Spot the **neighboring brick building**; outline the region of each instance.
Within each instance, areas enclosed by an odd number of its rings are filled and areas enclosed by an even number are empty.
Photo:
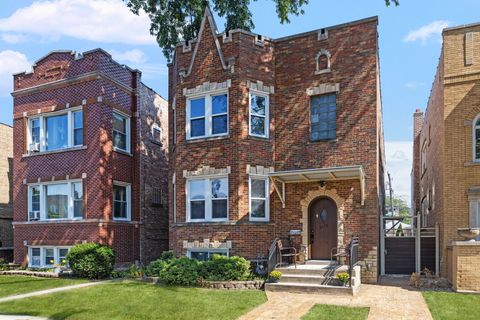
[[[12,222],[13,218],[12,199],[13,169],[13,148],[12,127],[6,124],[0,123],[0,258],[10,262],[13,257],[13,229]]]
[[[116,63],[104,50],[96,49],[82,54],[69,51],[53,51],[36,62],[31,73],[14,74],[14,161],[14,185],[13,189],[15,262],[32,266],[46,266],[60,262],[70,247],[77,243],[94,241],[110,245],[117,251],[117,263],[147,262],[155,258],[168,247],[167,181],[168,167],[167,105],[165,100],[141,82],[141,72]]]
[[[419,111],[414,116],[415,127],[414,132],[420,134],[414,141],[414,172],[419,172],[413,182],[413,194],[415,212],[421,215],[422,227],[432,227],[438,224],[439,232],[439,247],[440,275],[450,278],[456,290],[480,291],[480,277],[475,269],[480,265],[480,241],[472,242],[464,242],[462,237],[457,234],[457,228],[480,227],[480,80],[480,23],[466,26],[448,28],[443,31],[443,45],[437,70],[424,118]]]
[[[377,18],[371,18],[278,39],[272,39],[241,30],[218,34],[212,15],[207,8],[197,39],[177,46],[173,62],[169,65],[170,143],[170,245],[176,254],[204,259],[212,253],[239,255],[249,258],[266,255],[274,237],[289,238],[306,259],[330,259],[331,248],[347,244],[352,234],[360,236],[360,256],[366,282],[377,282],[379,216],[384,206],[384,171],[383,135],[380,96]]]

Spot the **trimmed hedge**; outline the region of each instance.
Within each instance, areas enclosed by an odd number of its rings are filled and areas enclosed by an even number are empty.
[[[230,257],[219,255],[213,255],[210,260],[206,261],[201,264],[201,269],[200,274],[203,279],[210,281],[237,281],[248,280],[250,277],[250,262],[244,258],[236,256]]]
[[[169,261],[160,272],[159,275],[160,280],[166,283],[171,285],[192,286],[196,285],[200,276],[199,272],[201,264],[201,262],[187,257],[183,257]]]
[[[85,243],[83,244],[79,244],[70,249],[67,255],[66,259],[70,268],[71,268],[74,274],[82,278],[97,279],[106,278],[110,276],[113,270],[115,262],[115,253],[113,249],[107,246],[95,243]]]

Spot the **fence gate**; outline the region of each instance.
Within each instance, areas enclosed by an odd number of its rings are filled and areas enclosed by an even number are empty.
[[[410,274],[415,272],[415,237],[411,236],[393,236],[391,237],[385,237],[385,274]]]

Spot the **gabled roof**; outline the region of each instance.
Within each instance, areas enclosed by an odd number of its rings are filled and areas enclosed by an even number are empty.
[[[184,76],[189,76],[191,73],[199,46],[202,39],[202,35],[205,29],[205,25],[208,19],[209,24],[216,47],[223,69],[226,71],[227,67],[218,39],[218,30],[214,19],[209,6],[206,6],[200,29],[197,37],[195,46],[189,66],[187,71]]]

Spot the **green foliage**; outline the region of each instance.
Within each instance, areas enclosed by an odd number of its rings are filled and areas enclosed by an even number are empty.
[[[143,277],[145,273],[142,267],[140,267],[134,264],[131,264],[126,275],[130,278],[143,278]]]
[[[175,258],[173,251],[164,251],[159,258],[159,260],[166,261],[167,261],[171,260]]]
[[[109,277],[113,270],[115,259],[115,254],[114,250],[107,246],[95,243],[86,243],[82,244],[78,244],[71,249],[67,255],[67,261],[74,274],[80,277],[92,279],[97,279]]]
[[[160,272],[166,265],[168,263],[175,258],[175,257],[172,251],[164,251],[161,255],[157,260],[153,261],[147,266],[146,266],[144,271],[146,276],[154,277],[158,277],[160,273]]]
[[[399,226],[396,231],[396,236],[398,237],[402,236],[403,238],[404,234],[402,224],[399,224]]]
[[[403,217],[407,217],[410,216],[410,208],[404,199],[394,197],[393,200],[393,206],[395,211],[395,215],[397,215]],[[386,207],[386,211],[389,212],[391,211],[391,201],[389,197],[387,197],[385,203]],[[411,223],[411,219],[407,218],[405,218],[402,222],[409,224]]]
[[[200,267],[200,262],[194,259],[191,259],[187,257],[183,257],[169,261],[160,272],[159,275],[160,280],[168,284],[173,285],[188,286],[192,286],[196,285],[200,277],[199,273]]]
[[[350,277],[348,273],[344,272],[337,274],[337,279],[341,281],[341,282],[345,284],[348,283]]]
[[[236,256],[230,257],[219,255],[214,254],[210,260],[201,263],[201,269],[200,274],[203,279],[211,281],[237,281],[248,280],[250,277],[250,262],[244,258]]]
[[[273,281],[277,281],[281,278],[282,274],[280,271],[274,270],[275,271],[271,271],[269,275],[269,279]]]
[[[213,5],[213,11],[217,13],[219,17],[225,17],[226,21],[225,28],[226,31],[238,28],[249,31],[255,28],[252,18],[252,14],[249,8],[251,2],[256,0],[179,0],[173,1],[169,0],[124,0],[132,12],[138,15],[140,11],[146,12],[151,20],[150,33],[154,35],[166,58],[171,61],[175,47],[180,41],[195,39],[200,28],[202,18],[206,5]],[[303,6],[308,4],[308,0],[271,0],[275,3],[277,16],[282,24],[290,22],[289,15],[299,15],[304,13]],[[385,0],[387,6],[392,3],[398,6],[399,0]]]

